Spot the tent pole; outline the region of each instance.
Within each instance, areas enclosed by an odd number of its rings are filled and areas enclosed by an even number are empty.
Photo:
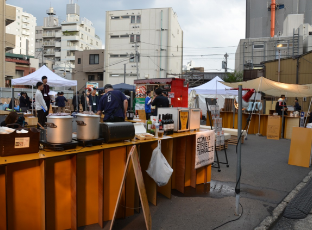
[[[32,113],[35,114],[34,111],[34,97],[33,94],[34,96],[33,91],[33,84],[32,87]]]
[[[14,98],[14,88],[12,85],[11,91],[12,95],[11,94],[12,99],[11,97],[12,108],[12,111],[14,111],[14,107],[15,103]]]
[[[310,113],[310,108],[312,100],[312,96],[310,101],[308,110],[307,114],[308,116],[309,111]],[[304,127],[306,127],[307,120],[307,116],[306,116],[305,120]],[[310,116],[311,116],[311,115],[310,114]]]
[[[77,89],[77,84],[76,86],[76,102],[77,114],[79,111],[79,106],[78,102]]]

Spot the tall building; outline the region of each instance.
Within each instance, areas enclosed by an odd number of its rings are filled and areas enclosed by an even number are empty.
[[[271,23],[271,0],[246,0],[246,38],[251,38],[270,37]],[[279,35],[285,34],[284,28],[283,24],[288,15],[293,14],[293,15],[304,14],[304,23],[312,24],[312,1],[308,0],[276,0],[276,6],[275,29],[274,34],[276,35],[281,34]],[[295,18],[292,18],[292,20],[295,24]]]
[[[40,58],[40,63],[46,63],[48,60],[53,62],[53,69],[58,74],[71,78],[72,69],[75,68],[75,52],[80,51],[94,49],[102,49],[102,43],[99,36],[96,35],[92,22],[85,18],[80,18],[80,8],[78,4],[73,3],[67,4],[66,13],[66,20],[60,23],[55,11],[52,7],[47,11],[48,17],[44,18],[44,22],[43,26],[36,26],[36,57]]]
[[[5,87],[5,85],[9,85],[10,83],[10,78],[12,78],[15,74],[15,63],[5,61],[5,52],[7,52],[15,48],[16,39],[15,41],[15,35],[7,33],[6,32],[6,26],[8,26],[16,20],[16,8],[12,6],[8,5],[7,5],[5,0],[0,0],[0,16],[1,14],[0,21],[0,87]]]
[[[110,11],[106,12],[105,53],[105,72],[104,83],[108,83],[112,84],[124,82],[124,68],[126,63],[126,83],[132,84],[135,79],[155,78],[165,78],[171,74],[181,74],[182,70],[183,56],[183,32],[179,24],[177,15],[172,8],[159,8],[155,9],[146,9],[132,10]]]
[[[27,13],[23,11],[23,8],[15,6],[11,6],[16,8],[16,21],[15,21],[6,27],[6,32],[15,35],[16,43],[15,42],[15,47],[13,50],[9,51],[11,53],[24,55],[33,56],[35,55],[35,36],[36,18],[31,14]]]

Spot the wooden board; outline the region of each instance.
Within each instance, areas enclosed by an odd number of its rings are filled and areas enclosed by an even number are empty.
[[[292,135],[293,128],[295,127],[299,127],[300,117],[285,117],[285,126],[284,135],[285,139],[291,139]]]
[[[281,121],[281,117],[279,116],[270,116],[268,117],[267,130],[267,139],[279,140],[281,132],[281,124],[280,126]]]
[[[126,174],[130,161],[130,159],[132,163],[136,181],[140,197],[142,209],[143,211],[146,227],[147,230],[153,229],[152,228],[152,223],[150,211],[147,197],[144,182],[141,168],[137,150],[135,145],[134,145],[131,150],[128,156],[127,161],[125,168],[123,177],[119,191],[119,192],[112,221],[111,223],[110,230],[112,230],[114,222],[116,218],[120,200],[122,195],[122,192],[124,188],[124,184],[126,180]]]
[[[186,146],[187,138],[185,137],[181,137],[179,138],[175,138],[174,141],[176,143],[175,150],[173,153],[175,161],[173,164],[173,172],[176,172],[171,176],[174,176],[175,177],[174,182],[173,188],[174,188],[181,192],[182,193],[184,193],[185,185],[185,174],[186,154]]]
[[[307,128],[295,127],[292,132],[291,144],[290,148],[288,164],[297,166],[306,167],[308,168],[310,165],[311,153],[312,133],[312,129]]]
[[[139,205],[135,206],[136,184],[135,179],[134,171],[132,161],[130,161],[128,167],[127,171],[127,175],[125,183],[126,197],[126,207],[129,207],[125,209],[126,213],[126,217],[133,215],[134,215],[134,208],[139,207]],[[126,149],[127,155],[127,159],[129,155],[132,147],[133,146],[127,146],[127,151]]]
[[[146,120],[146,115],[145,110],[138,110],[139,119],[142,120],[146,121],[144,120]]]
[[[7,228],[7,224],[6,207],[6,190],[5,171],[5,167],[7,166],[0,166],[0,230],[6,230]]]

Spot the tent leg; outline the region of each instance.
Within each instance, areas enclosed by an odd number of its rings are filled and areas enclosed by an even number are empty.
[[[79,106],[78,102],[77,89],[77,84],[76,86],[76,103],[77,113],[79,113]]]
[[[34,97],[33,94],[34,96],[33,91],[33,84],[32,86],[32,110],[33,116],[35,114],[34,111]]]

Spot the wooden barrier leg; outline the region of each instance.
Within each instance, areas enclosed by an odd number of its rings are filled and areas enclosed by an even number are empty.
[[[173,139],[168,139],[166,140],[162,140],[161,143],[161,150],[169,165],[172,167],[172,159],[173,143]],[[167,185],[161,187],[157,187],[157,191],[168,198],[171,199],[171,191],[172,187],[171,182],[171,178],[170,178]]]
[[[126,179],[125,184],[126,194],[126,201],[125,216],[127,217],[133,215],[134,215],[135,201],[135,193],[136,189],[135,188],[136,184],[133,166],[132,161],[130,161],[127,170]],[[127,146],[127,152],[126,156],[128,159],[128,156],[132,147],[133,146]],[[138,206],[135,207],[139,207],[139,204]]]
[[[41,189],[40,187],[41,193],[41,228],[42,230],[46,229],[46,205],[45,200],[46,202],[45,185],[45,177],[46,165],[46,161],[43,159],[41,159],[40,162],[40,183]]]
[[[184,193],[185,183],[185,173],[186,153],[186,144],[187,138],[185,137],[182,137],[174,139],[174,142],[176,142],[176,152],[174,153],[175,155],[175,164],[172,164],[176,167],[174,168],[175,174],[175,183],[173,187],[182,193]]]
[[[99,166],[98,172],[99,170],[98,181],[98,206],[99,204],[98,211],[98,223],[102,229],[104,226],[104,155],[103,151],[99,153],[99,163],[98,168]]]
[[[73,155],[71,158],[71,230],[77,230],[78,226],[77,212],[77,155]]]
[[[0,230],[6,230],[7,228],[7,216],[6,199],[6,166],[0,166]]]
[[[191,143],[191,149],[190,147],[191,155],[191,169],[190,173],[191,173],[190,177],[191,183],[191,187],[196,188],[196,175],[195,162],[196,148],[195,150],[196,140],[196,135],[192,136],[187,137],[189,138],[189,143]]]

